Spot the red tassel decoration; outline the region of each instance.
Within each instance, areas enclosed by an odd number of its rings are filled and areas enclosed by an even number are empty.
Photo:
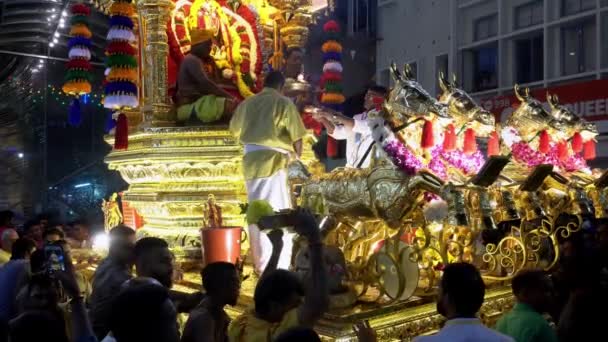
[[[456,149],[456,137],[455,128],[453,124],[449,124],[446,129],[444,133],[444,137],[443,146],[444,151],[448,152],[452,151]]]
[[[595,141],[592,139],[584,143],[583,150],[583,156],[585,160],[592,160],[596,158],[596,145]]]
[[[128,149],[128,120],[125,114],[121,113],[118,117],[116,125],[115,134],[115,140],[114,149],[119,150],[124,150]]]
[[[539,146],[538,148],[539,152],[544,153],[548,153],[550,148],[549,143],[550,145],[550,137],[547,131],[543,130],[540,134],[539,141]]]
[[[576,132],[572,137],[571,142],[571,146],[574,153],[578,153],[582,151],[583,149],[583,140],[581,134],[578,132]]]
[[[560,141],[557,145],[557,149],[558,159],[561,161],[565,161],[568,157],[568,146],[566,142],[564,141]]]
[[[495,131],[490,134],[487,144],[487,156],[489,157],[499,155],[500,151],[500,146],[498,134],[496,131]]]
[[[466,128],[464,139],[463,152],[467,154],[472,154],[476,152],[477,150],[477,144],[476,139],[475,132],[472,128],[468,128],[467,130]]]
[[[333,138],[329,136],[327,138],[327,146],[326,148],[327,156],[331,158],[336,158],[338,154],[338,145],[337,141]]]
[[[433,126],[433,122],[428,120],[425,120],[421,139],[421,147],[424,149],[432,148],[434,145],[434,137]]]

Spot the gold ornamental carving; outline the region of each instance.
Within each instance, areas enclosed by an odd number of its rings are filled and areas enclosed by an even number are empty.
[[[174,6],[173,2],[169,0],[140,0],[137,4],[139,14],[140,25],[142,34],[140,34],[143,48],[141,52],[143,64],[142,66],[143,76],[142,88],[144,103],[143,109],[146,121],[150,120],[154,126],[166,126],[175,121],[174,113],[171,109],[168,96],[168,82],[167,59],[169,52],[168,39],[166,31],[166,25],[169,20],[171,11]]]

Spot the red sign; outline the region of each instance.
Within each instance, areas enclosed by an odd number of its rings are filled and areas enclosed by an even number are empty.
[[[580,115],[589,121],[597,121],[608,120],[608,79],[604,79],[570,84],[548,88],[542,88],[531,90],[532,96],[544,103],[548,107],[546,100],[546,96],[547,92],[558,95],[560,103],[569,107],[576,113]],[[484,108],[494,113],[499,121],[503,121],[520,103],[514,95],[508,95],[482,99],[480,103]]]

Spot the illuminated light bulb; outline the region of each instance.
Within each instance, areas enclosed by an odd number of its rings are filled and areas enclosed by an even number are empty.
[[[54,47],[55,43],[52,42],[50,43],[49,44],[50,47]]]
[[[53,43],[57,44],[58,43],[58,39],[56,38],[54,38],[53,41]]]
[[[62,17],[66,17],[67,16],[67,12],[65,11],[66,10],[62,11]]]
[[[93,250],[100,251],[107,251],[109,247],[109,236],[105,233],[100,233],[94,237],[93,242],[93,247],[92,245]]]
[[[60,23],[59,26],[60,28],[64,28],[65,26],[65,24],[64,23]]]
[[[59,32],[55,32],[54,35],[54,36],[58,38],[60,36]]]
[[[63,24],[64,22],[65,24],[65,19],[64,18],[60,18],[60,21],[59,22]]]

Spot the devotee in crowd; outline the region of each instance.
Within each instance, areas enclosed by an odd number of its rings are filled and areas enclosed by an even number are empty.
[[[597,265],[589,260],[581,260],[572,269],[570,274],[571,278],[569,282],[571,287],[567,302],[561,313],[557,327],[557,334],[560,342],[568,342],[589,341],[596,340],[605,334],[604,324],[605,320],[602,310],[608,307],[608,296],[600,281],[600,273]]]
[[[169,294],[178,312],[182,313],[189,312],[197,306],[203,297],[201,292],[196,292],[191,294],[187,294],[171,290],[175,274],[174,259],[174,255],[169,249],[167,242],[163,239],[152,237],[139,239],[135,245],[135,266],[137,277],[146,277],[155,279],[169,290]]]
[[[309,327],[296,327],[288,330],[281,334],[272,341],[274,342],[322,342],[319,336],[313,329]]]
[[[12,221],[14,217],[14,213],[12,211],[8,210],[3,210],[5,211],[0,211],[0,237],[4,231],[5,230],[10,228],[14,228]]]
[[[139,277],[128,281],[123,285],[112,305],[110,323],[111,335],[106,336],[101,342],[179,342],[179,335],[177,320],[177,312],[169,296],[168,289],[156,280],[151,278],[143,278]]]
[[[549,280],[543,271],[530,270],[521,272],[513,278],[511,286],[516,299],[516,303],[513,309],[500,318],[496,326],[496,330],[506,335],[511,337],[517,342],[532,342],[536,341],[541,342],[557,342],[557,336],[544,317],[543,313],[547,312],[550,304],[551,296]]]
[[[71,227],[68,232],[68,235],[65,240],[69,243],[72,248],[91,248],[90,234],[90,230],[89,225],[84,220],[78,220],[71,223]]]
[[[24,236],[32,240],[36,244],[36,248],[41,249],[44,243],[43,236],[44,231],[41,224],[37,221],[29,221],[24,224],[23,230]]]
[[[27,285],[28,293],[24,312],[10,322],[10,342],[43,341],[88,341],[92,342],[96,341],[89,320],[76,278],[69,253],[64,255],[65,263],[65,270],[54,272],[52,277],[48,274],[37,274],[32,277]],[[60,284],[62,292],[69,298],[67,316],[65,317],[58,305],[59,297],[57,285]],[[70,332],[66,331],[66,318],[69,322]]]
[[[243,169],[246,182],[246,188],[249,202],[256,200],[266,200],[275,211],[291,208],[291,193],[288,183],[288,177],[287,166],[290,159],[299,158],[302,151],[302,139],[307,133],[299,113],[292,101],[281,94],[286,78],[279,72],[270,72],[265,78],[263,90],[254,96],[248,98],[237,107],[230,123],[230,130],[244,146]],[[249,237],[254,266],[257,274],[262,274],[271,255],[272,246],[266,234],[262,234],[256,225],[249,225]],[[294,234],[286,233],[283,238],[284,246],[279,262],[278,267],[282,269],[288,269],[290,265]]]
[[[240,287],[240,275],[239,271],[235,265],[227,262],[216,262],[208,265],[201,271],[201,276],[206,296],[195,309],[191,311],[182,336],[181,342],[223,342],[227,341],[227,331],[230,319],[224,310],[225,305],[235,306],[239,297]]]
[[[112,301],[119,291],[121,285],[126,281],[132,278],[132,268],[134,261],[134,246],[136,237],[135,232],[132,228],[124,225],[119,225],[111,230],[109,234],[109,248],[108,255],[98,266],[93,276],[92,283],[92,291],[89,302],[90,308],[90,316],[95,334],[99,339],[105,337],[109,330],[109,323]]]
[[[20,238],[14,242],[12,246],[11,257],[10,261],[0,268],[0,341],[6,339],[8,323],[16,314],[16,306],[15,299],[19,290],[28,280],[30,271],[29,262],[30,257],[35,249],[35,244],[31,240],[24,238]]]
[[[65,238],[65,233],[60,229],[56,227],[48,227],[43,233],[43,240],[45,244],[62,240]]]
[[[10,260],[12,247],[15,241],[19,238],[18,234],[14,228],[8,228],[3,230],[3,231],[0,235],[0,267],[5,264]]]
[[[224,90],[213,82],[209,74],[210,72],[205,70],[205,63],[212,65],[214,62],[210,54],[212,50],[212,40],[214,34],[212,30],[194,30],[190,32],[191,46],[191,51],[181,62],[178,74],[176,99],[177,103],[177,116],[179,121],[188,121],[193,114],[204,123],[214,122],[220,120],[223,116],[228,115],[233,111],[236,101],[232,95]]]
[[[435,335],[418,337],[413,340],[418,342],[443,341],[456,342],[460,341],[475,342],[486,342],[499,341],[504,342],[513,341],[513,339],[484,326],[476,316],[483,303],[485,294],[485,285],[478,270],[470,263],[451,263],[445,267],[440,283],[437,304],[437,312],[448,320],[443,328]]]
[[[254,308],[247,311],[232,322],[229,327],[229,341],[234,342],[260,342],[275,338],[284,332],[295,327],[312,327],[328,308],[329,301],[327,275],[322,257],[322,244],[318,225],[313,215],[307,210],[297,209],[295,230],[300,236],[305,237],[308,243],[311,270],[310,283],[306,289],[295,274],[286,270],[274,270],[281,253],[273,247],[281,247],[283,240],[279,234],[272,236],[273,249],[271,258],[267,269],[257,283],[254,294]]]
[[[371,157],[371,147],[374,143],[371,133],[371,129],[368,124],[367,119],[369,112],[375,109],[376,101],[383,101],[387,91],[386,88],[379,86],[372,86],[368,90],[365,96],[365,112],[356,115],[352,118],[343,115],[339,113],[326,111],[321,113],[318,119],[324,126],[330,136],[337,140],[346,140],[346,167],[355,168],[365,168],[370,165]]]

